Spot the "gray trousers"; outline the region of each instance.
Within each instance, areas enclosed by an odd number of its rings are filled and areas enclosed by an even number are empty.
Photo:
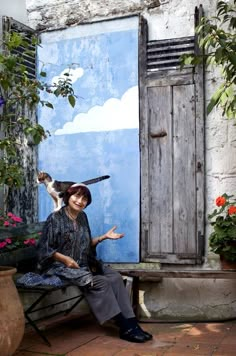
[[[116,314],[122,313],[125,318],[131,318],[135,316],[132,307],[129,296],[124,284],[122,276],[117,272],[106,266],[104,266],[104,275],[95,275],[93,278],[93,287],[83,290],[83,293],[88,304],[91,310],[100,324],[102,324],[107,321],[113,318]]]

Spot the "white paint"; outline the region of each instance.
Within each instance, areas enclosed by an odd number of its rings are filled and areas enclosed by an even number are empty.
[[[139,109],[138,100],[138,87],[134,86],[125,92],[121,99],[111,98],[106,101],[103,106],[95,106],[86,113],[80,113],[74,118],[72,122],[67,122],[62,129],[55,130],[55,135],[72,134],[84,132],[115,131],[113,130],[127,129],[138,128]]]
[[[61,79],[69,78],[70,79],[72,84],[76,82],[77,80],[83,76],[84,72],[83,68],[74,68],[76,69],[70,68],[65,68],[58,76],[54,76],[51,81],[52,84],[58,84],[58,81]],[[67,74],[68,72],[69,76],[65,76],[64,74]]]

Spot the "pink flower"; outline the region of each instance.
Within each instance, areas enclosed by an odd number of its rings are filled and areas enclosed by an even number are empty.
[[[5,241],[7,244],[11,244],[12,243],[12,239],[10,238],[6,238]]]
[[[9,221],[5,221],[3,225],[6,226],[10,226],[10,225]]]
[[[25,246],[26,245],[35,245],[36,244],[36,240],[33,238],[31,238],[24,241]]]
[[[9,211],[7,215],[9,216],[7,217],[12,217],[14,215],[10,212]]]
[[[4,248],[7,244],[4,240],[3,242],[0,242],[0,248]]]
[[[12,214],[11,219],[16,222],[22,222],[22,218],[16,216]]]

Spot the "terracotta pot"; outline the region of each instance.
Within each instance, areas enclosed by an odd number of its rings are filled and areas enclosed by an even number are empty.
[[[222,255],[220,255],[221,269],[224,270],[236,270],[236,262],[229,261],[225,259]]]
[[[13,355],[20,343],[24,334],[25,322],[23,307],[18,293],[12,278],[15,273],[16,273],[16,269],[12,267],[0,266],[0,356],[9,356]]]

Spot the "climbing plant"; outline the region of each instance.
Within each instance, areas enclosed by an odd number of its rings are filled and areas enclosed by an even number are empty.
[[[32,37],[30,38],[15,32],[5,34],[0,47],[0,186],[5,184],[10,187],[19,187],[22,183],[22,156],[19,154],[21,146],[30,144],[37,145],[50,134],[35,119],[35,113],[38,105],[45,106],[53,109],[52,102],[41,99],[43,90],[56,97],[62,96],[67,98],[70,105],[74,107],[76,100],[69,72],[65,73],[56,83],[50,84],[46,82],[47,75],[43,68],[39,74],[39,78],[32,77],[26,62],[27,55],[32,55],[33,48],[39,44],[37,38]]]
[[[221,107],[223,110],[223,114],[228,118],[236,118],[236,30],[236,0],[226,1],[221,0],[217,2],[216,16],[212,17],[203,17],[196,29],[198,44],[202,54],[198,55],[184,55],[182,58],[182,64],[187,65],[191,64],[196,65],[204,62],[208,67],[215,67],[220,69],[222,78],[221,83],[213,94],[207,107],[207,111],[208,115],[212,111],[214,107]]]

